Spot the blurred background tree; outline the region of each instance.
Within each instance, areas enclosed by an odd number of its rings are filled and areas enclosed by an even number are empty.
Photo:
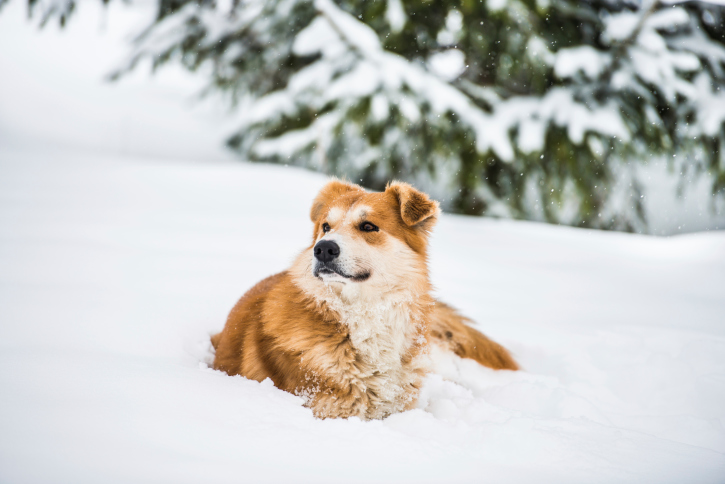
[[[725,199],[725,11],[720,1],[521,0],[453,1],[354,0],[159,0],[156,20],[135,41],[129,60],[111,77],[118,78],[147,58],[155,68],[176,61],[192,71],[210,65],[208,92],[226,95],[239,117],[239,129],[227,142],[243,159],[291,164],[347,178],[379,191],[391,179],[406,180],[434,195],[447,211],[536,220],[580,226],[646,232],[638,165],[664,158],[683,178],[707,172],[713,181],[713,203]],[[44,22],[56,17],[63,25],[75,8],[75,0],[29,0],[29,12]]]

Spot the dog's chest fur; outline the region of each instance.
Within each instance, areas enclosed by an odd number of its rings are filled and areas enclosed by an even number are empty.
[[[336,380],[346,383],[356,389],[360,400],[359,414],[368,418],[380,418],[394,412],[405,410],[414,403],[426,365],[425,355],[420,354],[425,348],[426,341],[423,335],[422,321],[416,321],[416,311],[412,310],[412,297],[407,296],[386,298],[373,304],[365,301],[345,302],[338,298],[327,301],[329,307],[339,313],[341,330],[347,332],[351,348],[355,355],[353,362],[340,364],[330,370]]]

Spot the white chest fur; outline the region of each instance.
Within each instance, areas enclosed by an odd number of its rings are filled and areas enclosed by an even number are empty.
[[[365,362],[379,372],[384,372],[399,367],[401,359],[414,343],[415,324],[412,320],[408,303],[393,301],[384,301],[376,303],[357,302],[353,304],[340,305],[336,308],[341,316],[341,322],[348,330],[351,343]]]
[[[407,356],[415,344],[422,344],[419,322],[414,320],[411,311],[412,298],[409,294],[402,297],[389,297],[375,303],[360,301],[345,304],[338,298],[332,305],[341,317],[340,322],[347,329],[352,347],[356,353],[356,364],[349,367],[336,369],[341,373],[339,377],[348,381],[359,388],[361,393],[371,400],[368,412],[380,416],[405,409],[416,396],[413,387],[420,379],[420,369],[426,366],[426,355],[420,356],[411,361]]]

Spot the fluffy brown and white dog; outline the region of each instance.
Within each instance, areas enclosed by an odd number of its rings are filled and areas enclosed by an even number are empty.
[[[260,381],[270,378],[278,388],[303,396],[315,415],[320,418],[357,416],[363,419],[380,418],[415,406],[424,375],[429,371],[429,345],[438,344],[464,358],[471,358],[490,368],[516,370],[516,363],[505,349],[468,325],[468,320],[432,297],[427,264],[428,236],[440,212],[437,202],[405,183],[391,183],[383,193],[370,193],[356,185],[334,180],[324,187],[314,200],[310,214],[314,227],[313,243],[299,255],[289,270],[264,279],[247,292],[233,308],[222,332],[211,338],[216,351],[214,369]]]

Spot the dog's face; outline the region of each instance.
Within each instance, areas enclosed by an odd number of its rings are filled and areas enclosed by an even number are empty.
[[[435,223],[439,210],[438,203],[429,199],[426,195],[403,183],[392,183],[381,193],[367,193],[359,186],[334,180],[324,187],[314,201],[310,215],[314,225],[314,240],[309,254],[312,274],[318,281],[330,285],[361,285],[392,289],[412,282],[416,277],[427,276],[426,263],[426,253],[429,231]]]

